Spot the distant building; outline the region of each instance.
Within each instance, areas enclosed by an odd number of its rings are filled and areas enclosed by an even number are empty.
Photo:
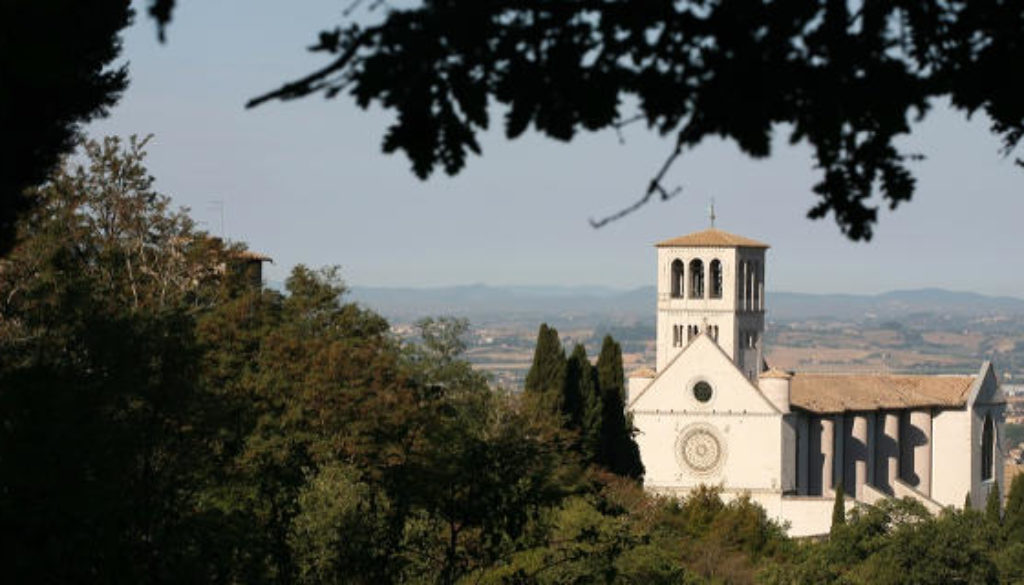
[[[264,262],[273,262],[272,258],[263,254],[249,250],[243,250],[232,253],[230,263],[231,269],[241,276],[249,285],[255,288],[261,288],[263,283],[262,266]]]
[[[657,295],[656,370],[634,371],[629,380],[628,408],[631,412],[646,473],[644,486],[655,493],[681,495],[701,484],[720,485],[727,499],[746,492],[775,518],[789,523],[793,537],[828,533],[836,485],[843,484],[848,503],[872,503],[888,496],[916,498],[932,511],[963,504],[968,494],[974,507],[982,507],[997,478],[1003,478],[1004,456],[1000,446],[1006,402],[991,364],[986,361],[975,374],[951,376],[790,373],[767,367],[763,355],[765,300],[765,244],[714,228],[657,243]]]

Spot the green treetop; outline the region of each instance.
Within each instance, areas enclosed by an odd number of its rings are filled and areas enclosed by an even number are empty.
[[[529,400],[546,411],[555,412],[561,409],[560,394],[562,390],[566,373],[566,357],[556,329],[549,327],[545,323],[540,326],[532,364],[525,381],[525,392]]]

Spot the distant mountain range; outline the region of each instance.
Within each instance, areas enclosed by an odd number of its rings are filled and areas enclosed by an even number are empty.
[[[957,316],[978,315],[1024,315],[1024,299],[1002,296],[998,297],[969,292],[962,292],[933,288],[892,291],[875,295],[813,294],[779,292],[768,295],[769,317],[780,320],[789,320],[818,317],[831,317],[839,319],[862,319],[872,317],[883,319],[926,313]]]
[[[476,323],[532,318],[536,320],[602,316],[617,320],[653,320],[656,292],[653,286],[625,290],[596,286],[492,286],[479,284],[473,285],[427,288],[353,287],[349,298],[372,308],[393,321],[407,321],[429,315],[452,315],[468,317]],[[929,288],[894,291],[875,295],[815,294],[768,291],[767,300],[769,320],[791,321],[803,319],[824,318],[845,320],[888,319],[922,313],[941,315],[1024,315],[1024,298],[996,297],[975,293]]]

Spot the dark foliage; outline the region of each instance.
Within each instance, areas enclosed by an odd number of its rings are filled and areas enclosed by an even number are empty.
[[[870,240],[880,202],[892,208],[912,198],[916,182],[907,164],[920,156],[898,150],[896,143],[914,117],[922,117],[935,98],[946,98],[968,116],[980,111],[989,116],[1008,156],[1024,136],[1024,89],[1007,81],[1024,57],[1024,7],[1012,0],[873,2],[854,11],[849,3],[831,0],[742,1],[715,3],[658,0],[641,9],[626,1],[541,2],[533,0],[425,0],[411,7],[395,8],[376,1],[366,3],[385,14],[376,24],[348,24],[323,30],[312,49],[333,55],[328,65],[249,102],[250,107],[271,99],[291,99],[321,92],[331,98],[346,90],[362,108],[374,103],[394,111],[397,119],[384,136],[384,152],[405,151],[417,176],[426,178],[437,166],[454,175],[464,167],[468,153],[481,153],[476,134],[489,126],[492,102],[503,104],[505,134],[514,139],[530,127],[558,140],[571,140],[578,132],[617,128],[636,120],[675,139],[675,146],[637,203],[595,224],[626,214],[656,196],[667,199],[679,191],[666,189],[662,181],[674,160],[709,137],[728,137],[751,157],[769,156],[773,131],[786,123],[791,141],[809,143],[822,177],[813,188],[820,200],[807,213],[812,219],[833,215],[842,232],[854,240]],[[69,152],[81,124],[104,114],[127,84],[125,68],[109,69],[120,48],[118,34],[133,18],[128,1],[97,2],[9,0],[1,4],[0,124],[8,143],[0,170],[0,255],[12,246],[15,219],[30,206],[23,189],[41,183],[63,153]],[[177,1],[148,0],[147,8],[162,41]]]
[[[842,481],[836,486],[835,493],[835,497],[832,514],[831,528],[833,532],[840,526],[844,525],[846,520],[845,498],[844,487]]]
[[[364,109],[374,103],[395,112],[396,120],[383,137],[384,152],[405,151],[417,176],[425,179],[437,166],[454,175],[464,167],[468,153],[481,153],[476,134],[489,126],[494,101],[504,106],[505,135],[513,139],[531,127],[552,138],[570,141],[578,132],[612,128],[640,119],[657,132],[675,136],[675,148],[641,201],[673,195],[661,183],[668,166],[682,153],[710,137],[730,138],[750,157],[768,157],[775,127],[786,123],[791,142],[806,142],[813,148],[820,179],[813,189],[820,199],[807,214],[813,219],[832,214],[841,230],[852,240],[870,240],[877,213],[876,192],[890,209],[913,197],[915,180],[907,165],[918,155],[899,151],[897,139],[910,131],[911,118],[923,116],[935,98],[946,97],[963,113],[986,112],[1009,154],[1024,135],[1024,86],[1006,81],[1024,59],[1024,6],[1011,0],[917,1],[888,0],[860,5],[836,0],[796,0],[713,2],[658,0],[638,5],[625,1],[544,2],[531,0],[425,0],[410,7],[387,8],[378,24],[349,24],[322,31],[313,49],[333,56],[325,67],[249,102],[250,107],[272,99],[292,99],[319,92],[331,97],[345,91]]]
[[[548,327],[545,322],[540,327],[532,363],[526,377],[524,390],[527,396],[543,410],[553,412],[562,410],[562,400],[561,395],[565,383],[566,373],[566,357],[556,329]]]
[[[195,495],[211,472],[207,445],[218,408],[209,402],[200,380],[200,351],[194,335],[193,309],[211,285],[206,278],[226,258],[214,249],[194,245],[189,221],[167,209],[166,200],[149,190],[151,180],[140,165],[141,145],[134,138],[124,151],[116,139],[87,145],[91,171],[60,169],[45,188],[31,194],[37,204],[20,229],[21,242],[0,266],[0,447],[0,523],[17,535],[2,548],[7,578],[13,582],[190,582],[210,559],[199,553],[231,527],[231,522],[195,505]],[[104,185],[102,198],[93,179]]]
[[[120,49],[119,31],[129,24],[132,14],[128,0],[93,1],[69,0],[4,0],[0,5],[0,125],[5,146],[0,161],[0,255],[4,255],[13,245],[16,219],[31,206],[25,189],[41,184],[56,166],[60,156],[71,151],[75,144],[82,124],[102,115],[116,102],[128,81],[125,67],[110,68]]]
[[[1016,475],[1011,482],[1007,496],[1003,519],[1003,534],[1005,539],[1011,542],[1024,544],[1024,475]]]
[[[985,515],[986,520],[996,526],[1002,525],[1002,500],[1001,493],[998,481],[996,481],[989,492],[986,500]]]
[[[596,462],[616,474],[640,480],[645,472],[639,453],[639,448],[634,439],[634,431],[631,418],[627,416],[625,401],[625,380],[622,363],[622,353],[620,345],[609,335],[605,335],[596,366],[598,386],[601,399],[601,410],[602,416],[599,451]]]
[[[264,289],[230,267],[239,251],[194,230],[186,214],[171,211],[141,164],[144,141],[110,139],[86,145],[87,167],[61,169],[34,196],[38,205],[21,223],[19,244],[0,268],[0,525],[7,531],[0,554],[6,580],[15,583],[536,583],[988,583],[1021,581],[1024,546],[1020,533],[1024,479],[1013,480],[1002,527],[998,523],[998,490],[993,490],[988,514],[947,509],[934,517],[913,499],[858,506],[845,518],[841,488],[837,493],[837,518],[828,541],[795,543],[748,495],[722,502],[717,488],[701,486],[680,499],[651,497],[637,482],[631,424],[621,416],[623,375],[619,346],[608,336],[595,368],[580,346],[566,359],[555,331],[542,326],[534,384],[551,402],[501,393],[461,358],[465,321],[427,318],[419,323],[421,344],[396,340],[384,318],[342,299],[345,289],[335,269],[295,268],[286,283],[287,295]]]
[[[525,393],[528,402],[538,416],[551,417],[553,422],[575,437],[572,451],[585,463],[596,465],[620,476],[637,480],[642,478],[644,471],[630,418],[626,412],[621,347],[609,335],[604,338],[600,355],[596,365],[592,365],[583,346],[577,343],[569,357],[565,355],[556,331],[545,323],[540,327],[532,365],[526,378]]]

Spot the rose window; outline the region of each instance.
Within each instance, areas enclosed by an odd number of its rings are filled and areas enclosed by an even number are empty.
[[[724,451],[723,445],[716,431],[710,426],[701,424],[692,426],[683,432],[678,443],[678,456],[682,464],[691,471],[697,474],[708,474],[714,472],[722,462]]]

